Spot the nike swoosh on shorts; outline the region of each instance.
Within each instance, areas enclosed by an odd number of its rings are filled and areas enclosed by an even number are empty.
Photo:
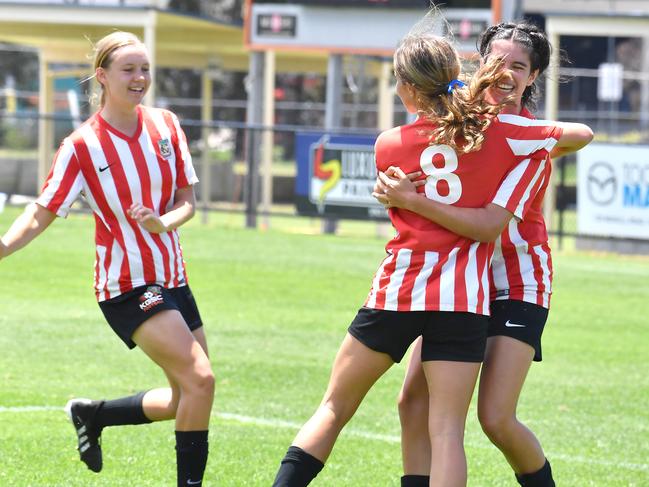
[[[508,320],[507,320],[505,324],[506,327],[526,327],[526,325],[522,324],[513,323]]]

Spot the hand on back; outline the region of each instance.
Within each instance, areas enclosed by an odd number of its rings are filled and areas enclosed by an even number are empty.
[[[384,172],[379,172],[377,178],[372,195],[382,204],[387,208],[393,207],[402,208],[407,208],[411,200],[416,194],[416,188],[425,184],[426,180],[416,180],[423,174],[419,171],[407,174],[405,174],[399,167],[391,166]]]

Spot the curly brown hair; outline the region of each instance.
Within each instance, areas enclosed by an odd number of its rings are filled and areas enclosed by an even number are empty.
[[[484,133],[493,118],[505,104],[509,102],[509,98],[496,105],[488,102],[485,98],[485,91],[509,75],[502,69],[503,60],[494,56],[469,79],[466,86],[449,89],[451,81],[461,77],[461,65],[458,53],[447,39],[435,35],[418,33],[404,37],[394,55],[394,69],[396,78],[403,83],[411,85],[416,90],[416,102],[419,115],[428,119],[437,126],[429,133],[430,143],[448,145],[458,152],[463,153],[479,150],[484,140]]]

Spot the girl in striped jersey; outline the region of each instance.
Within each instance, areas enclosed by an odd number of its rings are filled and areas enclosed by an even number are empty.
[[[375,195],[381,202],[418,213],[461,235],[480,241],[497,241],[490,269],[491,288],[490,297],[491,313],[486,351],[480,379],[478,413],[483,430],[504,455],[514,471],[518,482],[524,486],[550,487],[555,485],[550,466],[536,437],[516,418],[516,407],[527,372],[533,360],[541,361],[541,335],[547,318],[551,288],[552,270],[549,244],[541,207],[545,190],[550,180],[551,165],[549,159],[544,166],[540,182],[524,203],[522,213],[510,212],[502,195],[512,174],[503,180],[500,190],[488,205],[481,209],[457,208],[422,198],[416,193],[420,172],[406,176],[400,168],[391,168],[377,180]],[[510,97],[510,101],[501,112],[525,117],[530,125],[536,123],[527,108],[534,105],[535,81],[549,64],[551,46],[545,35],[535,25],[504,23],[489,28],[481,37],[479,48],[482,57],[500,56],[505,58],[505,67],[511,75],[511,81],[489,89],[494,102]],[[420,357],[421,339],[413,350],[399,400],[399,411],[402,427],[402,446],[404,470],[402,486],[429,486],[430,444],[426,429],[429,397]],[[580,124],[564,124],[563,134],[550,154],[556,156],[578,150],[592,140],[592,130]]]
[[[489,301],[488,268],[493,246],[464,237],[409,211],[391,207],[389,214],[398,235],[386,245],[387,256],[376,273],[369,296],[351,324],[334,363],[328,388],[318,409],[299,432],[281,463],[274,485],[294,487],[307,485],[324,465],[342,428],[350,419],[373,384],[392,364],[401,360],[410,344],[420,335],[424,337],[421,356],[431,400],[428,410],[432,446],[428,460],[431,470],[431,485],[450,487],[466,485],[466,469],[463,438],[466,415],[484,353],[488,324]],[[409,112],[420,115],[414,123],[386,131],[379,136],[375,147],[377,168],[382,171],[397,165],[407,174],[419,169],[429,176],[425,185],[419,187],[428,198],[459,207],[480,207],[489,203],[504,177],[511,176],[510,184],[502,194],[510,213],[522,215],[525,198],[539,186],[543,173],[543,162],[562,134],[563,129],[552,124],[525,125],[522,118],[502,120],[495,116],[499,107],[484,101],[485,89],[505,82],[507,73],[501,69],[502,61],[497,59],[481,68],[464,89],[457,79],[460,71],[459,56],[447,40],[429,35],[430,29],[416,26],[396,50],[394,60],[398,94]]]
[[[149,58],[146,48],[135,35],[114,31],[96,44],[94,61],[95,75],[102,89],[100,110],[62,142],[40,197],[13,224],[0,242],[0,257],[8,255],[26,245],[48,227],[57,216],[65,217],[75,199],[82,194],[93,210],[96,228],[95,290],[99,305],[109,324],[129,348],[140,347],[166,374],[170,387],[151,390],[115,400],[97,401],[74,399],[67,404],[66,410],[77,432],[80,457],[90,470],[98,472],[102,469],[101,432],[105,426],[146,423],[176,418],[177,485],[201,485],[208,454],[207,432],[214,391],[214,379],[207,353],[206,339],[198,309],[189,288],[177,228],[193,216],[195,203],[193,185],[197,182],[185,136],[175,115],[168,111],[145,107],[140,104],[151,82]]]

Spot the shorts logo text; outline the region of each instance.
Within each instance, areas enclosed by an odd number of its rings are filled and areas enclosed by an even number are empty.
[[[140,301],[139,307],[140,307],[142,311],[146,312],[163,302],[162,289],[158,286],[149,286],[139,299]]]

